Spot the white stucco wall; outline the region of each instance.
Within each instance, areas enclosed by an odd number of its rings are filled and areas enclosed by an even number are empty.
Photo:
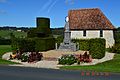
[[[83,36],[83,30],[78,30],[80,31],[71,31],[71,38],[74,39],[81,39],[94,38],[104,38],[106,41],[106,48],[111,47],[113,46],[115,42],[114,39],[113,30],[103,30],[103,37],[100,37],[100,30],[86,30],[86,36]]]
[[[113,31],[111,30],[106,30],[103,32],[104,36],[103,36],[106,40],[106,47],[108,48],[113,46],[115,42],[114,37]]]

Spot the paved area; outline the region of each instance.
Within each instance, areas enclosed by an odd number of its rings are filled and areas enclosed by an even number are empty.
[[[94,72],[94,74],[94,75],[90,73],[93,73],[93,72],[85,71],[81,71],[65,70],[61,70],[49,69],[39,68],[21,67],[11,66],[13,67],[9,66],[0,66],[0,80],[120,80],[120,74],[114,73],[110,73],[98,72]],[[84,72],[84,76],[83,74]],[[88,74],[89,72],[90,74]]]

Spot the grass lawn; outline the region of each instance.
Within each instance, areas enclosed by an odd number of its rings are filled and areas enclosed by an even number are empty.
[[[10,33],[12,33],[16,36],[14,37],[26,37],[27,35],[27,33],[25,32],[21,32],[8,30],[0,30],[0,37],[5,38],[10,38]]]
[[[116,54],[113,60],[107,61],[96,65],[88,66],[64,66],[59,68],[64,69],[78,70],[86,70],[87,72],[87,70],[101,72],[119,72],[120,74],[120,54]]]
[[[2,55],[6,52],[11,52],[12,50],[10,45],[0,45],[0,58],[2,58]]]
[[[4,65],[13,64],[20,64],[18,63],[9,61],[1,59],[0,60],[0,64]]]
[[[5,60],[2,59],[2,55],[7,52],[11,52],[12,50],[10,45],[0,45],[0,64],[19,64],[17,63]]]

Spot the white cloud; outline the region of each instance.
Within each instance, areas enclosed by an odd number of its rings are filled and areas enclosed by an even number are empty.
[[[54,2],[52,2],[48,9],[48,14],[53,7],[54,7],[58,0],[54,0]]]
[[[41,9],[41,11],[46,10],[52,2],[52,0],[50,0],[46,2]]]
[[[48,0],[43,6],[41,9],[41,11],[47,11],[47,13],[49,13],[53,7],[54,7],[58,0]]]

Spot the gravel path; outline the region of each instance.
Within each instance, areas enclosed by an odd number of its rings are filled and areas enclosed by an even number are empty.
[[[42,68],[46,68],[59,69],[58,64],[57,66],[58,62],[59,61],[44,61],[46,60],[39,61],[35,63],[22,62],[17,60],[12,60],[10,61],[21,63],[20,65],[16,64],[18,65],[9,65],[12,66],[18,66],[31,67]]]
[[[50,50],[45,52],[40,52],[43,53],[44,58],[45,57],[52,57],[57,58],[61,56],[63,54],[81,54],[85,52],[86,51],[80,51],[80,50],[75,52],[65,51],[54,50]]]
[[[39,61],[35,63],[32,63],[22,62],[18,60],[12,60],[10,61],[21,63],[20,65],[9,65],[12,66],[21,66],[30,67],[43,68],[47,68],[58,69],[60,68],[58,67],[63,65],[58,65],[58,61],[51,61],[45,60]],[[61,52],[63,51],[50,50],[52,51],[42,52],[44,57],[54,57],[58,58],[59,57],[63,54],[74,54],[72,53],[76,54],[80,54],[81,52],[81,54],[85,52],[84,51],[70,52],[63,52],[65,51]],[[114,58],[115,53],[110,53],[106,52],[105,57],[101,59],[93,59],[91,63],[83,63],[79,65],[93,65],[104,62],[110,60]],[[8,60],[11,53],[12,52],[9,52],[5,54],[1,57],[4,59]],[[76,65],[78,64],[73,64]]]
[[[10,58],[10,54],[11,56],[12,52],[9,52],[5,53],[2,57],[2,59],[9,60]]]

